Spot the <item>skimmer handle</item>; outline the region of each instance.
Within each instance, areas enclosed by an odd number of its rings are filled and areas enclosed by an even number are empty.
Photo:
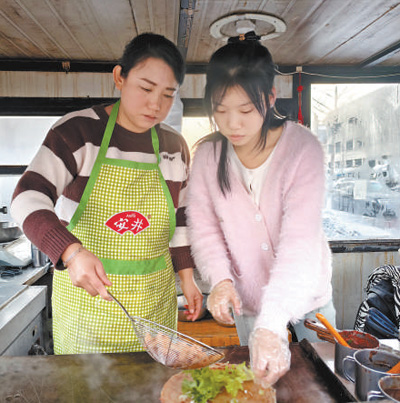
[[[128,317],[131,321],[132,319],[130,315],[123,305],[118,301],[120,300],[118,300],[107,290],[108,293],[111,297],[120,307]]]

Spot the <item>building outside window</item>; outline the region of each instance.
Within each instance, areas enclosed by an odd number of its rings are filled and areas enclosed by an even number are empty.
[[[346,150],[353,150],[353,140],[350,140],[346,142]]]
[[[318,136],[324,147],[327,167],[334,167],[327,171],[328,188],[324,213],[325,230],[330,240],[379,239],[400,239],[400,84],[312,84],[311,89],[312,98],[311,109],[311,129]],[[323,127],[323,137],[319,132]],[[331,144],[335,145],[334,153]]]

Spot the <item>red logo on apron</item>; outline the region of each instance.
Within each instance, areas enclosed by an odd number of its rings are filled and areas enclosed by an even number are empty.
[[[147,228],[150,224],[147,218],[140,213],[135,211],[127,211],[118,213],[108,219],[105,225],[116,232],[121,235],[128,231],[130,231],[135,235]]]

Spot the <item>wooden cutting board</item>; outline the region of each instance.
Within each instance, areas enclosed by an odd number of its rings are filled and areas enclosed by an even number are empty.
[[[240,346],[240,343],[235,326],[225,326],[218,323],[212,318],[207,318],[193,322],[178,322],[178,331],[182,333],[198,340],[212,347],[217,347]]]

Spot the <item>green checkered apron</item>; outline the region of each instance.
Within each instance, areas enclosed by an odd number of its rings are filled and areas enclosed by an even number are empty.
[[[107,158],[106,154],[118,113],[119,102],[116,102],[110,115],[98,155],[80,203],[68,227],[87,249],[99,257],[112,284],[109,290],[127,309],[130,314],[152,320],[174,329],[177,325],[177,308],[174,272],[169,251],[169,242],[175,230],[175,210],[170,193],[159,167],[160,158],[158,137],[154,127],[151,131],[152,143],[158,163],[143,163]],[[111,352],[130,352],[143,350],[135,334],[131,323],[116,303],[103,300],[100,296],[92,297],[85,290],[73,286],[67,272],[56,270],[54,274],[52,303],[53,307],[54,354],[104,353]]]

